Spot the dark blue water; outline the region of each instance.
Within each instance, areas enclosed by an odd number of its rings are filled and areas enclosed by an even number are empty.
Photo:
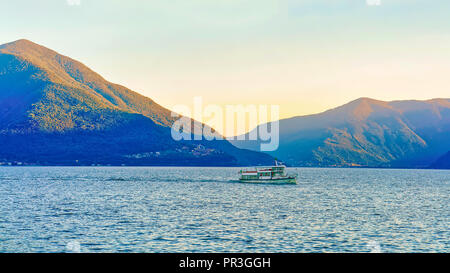
[[[228,168],[128,168],[99,167],[85,168],[37,167],[2,167],[0,171],[0,252],[63,252],[70,251],[93,252],[371,252],[450,252],[450,171],[418,170],[335,169],[295,168],[299,175],[299,185],[257,185],[234,183],[238,169]]]

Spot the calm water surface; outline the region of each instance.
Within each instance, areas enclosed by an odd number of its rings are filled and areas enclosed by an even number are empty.
[[[418,170],[333,169],[300,168],[291,170],[299,173],[299,185],[255,185],[235,183],[238,168],[166,168],[94,167],[90,168],[52,167],[2,167],[0,171],[0,252],[63,252],[70,251],[93,252],[368,252],[372,251],[393,252],[450,252],[450,171]]]

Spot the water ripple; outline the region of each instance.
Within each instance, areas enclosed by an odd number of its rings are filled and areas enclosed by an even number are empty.
[[[334,169],[297,168],[300,185],[252,185],[235,183],[237,168],[128,168],[98,167],[86,168],[34,167],[12,168],[0,168],[0,252],[61,252],[70,251],[93,252],[368,252],[372,251],[395,252],[450,252],[450,219],[449,201],[450,191],[450,171],[418,170]]]

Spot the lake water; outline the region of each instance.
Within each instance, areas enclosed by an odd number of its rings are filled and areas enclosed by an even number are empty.
[[[238,168],[209,168],[53,167],[1,167],[0,172],[0,252],[256,252],[450,252],[450,171],[423,170],[339,169],[301,168],[289,170],[299,173],[299,185],[256,185],[235,183]]]

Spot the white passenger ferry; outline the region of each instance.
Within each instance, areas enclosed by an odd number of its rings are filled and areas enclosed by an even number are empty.
[[[297,184],[297,174],[286,174],[286,166],[280,165],[276,162],[275,166],[267,167],[255,167],[251,169],[242,170],[239,172],[240,176],[239,181],[243,183],[256,183],[279,184]]]

